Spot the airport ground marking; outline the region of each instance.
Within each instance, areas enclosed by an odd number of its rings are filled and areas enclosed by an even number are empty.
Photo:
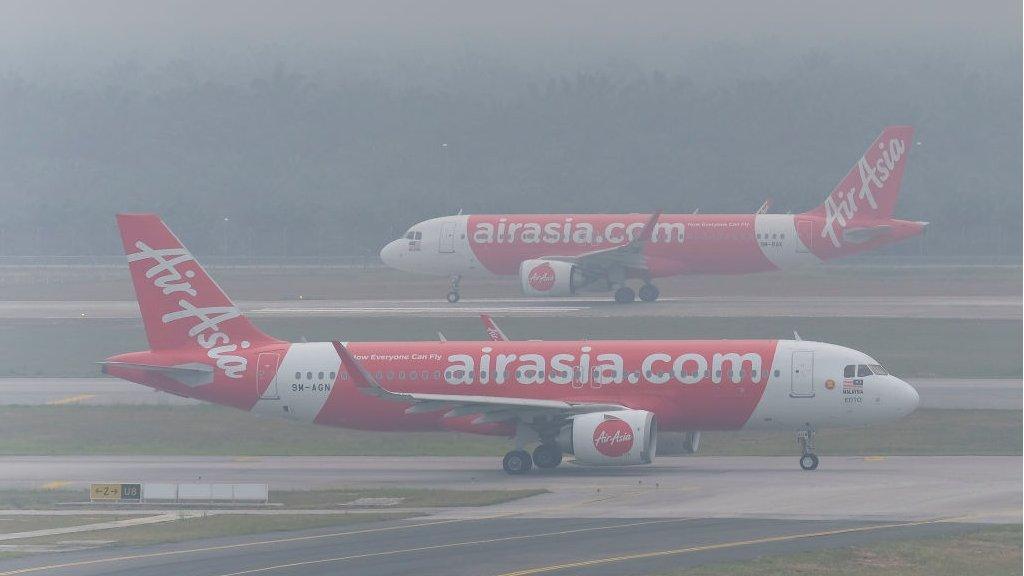
[[[95,397],[95,394],[80,394],[49,401],[45,404],[50,405],[62,405],[78,403]]]
[[[409,553],[512,541],[558,536],[598,531],[674,522],[692,521],[691,517],[667,519],[651,520],[593,527],[572,529],[542,533],[524,534],[471,541],[453,542],[435,545],[367,553],[340,557],[324,558],[256,568],[224,574],[219,576],[240,576],[290,568],[376,557],[390,556]]]
[[[11,576],[49,570],[78,567],[101,564],[181,555],[296,542],[324,539],[347,536],[466,522],[488,520],[527,515],[534,512],[570,509],[620,497],[629,497],[648,491],[646,490],[637,490],[625,494],[611,495],[550,507],[546,507],[542,510],[533,509],[487,515],[476,517],[443,519],[424,522],[323,534],[318,534],[204,547],[101,558],[17,569],[9,571],[0,572],[0,576]]]
[[[962,518],[941,518],[927,520],[873,525],[778,536],[767,537],[665,550],[608,557],[562,564],[537,567],[519,571],[503,573],[497,576],[528,576],[556,571],[590,567],[599,565],[700,552],[798,540],[854,533],[860,533],[895,528],[911,527],[958,521]]]

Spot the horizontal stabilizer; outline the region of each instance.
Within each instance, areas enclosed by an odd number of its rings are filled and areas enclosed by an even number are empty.
[[[212,383],[214,376],[214,371],[212,367],[201,363],[192,363],[173,366],[163,366],[137,363],[110,361],[100,362],[103,373],[107,373],[109,368],[114,367],[162,374],[191,388]]]

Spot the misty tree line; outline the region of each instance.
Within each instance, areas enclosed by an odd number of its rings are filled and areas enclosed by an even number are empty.
[[[769,196],[776,212],[801,212],[818,205],[886,124],[911,123],[917,129],[896,216],[932,222],[925,244],[895,248],[895,253],[1019,255],[1021,232],[1021,117],[1019,52],[1000,58],[961,57],[954,50],[886,60],[883,53],[843,59],[819,49],[794,60],[780,73],[711,80],[679,71],[600,67],[555,75],[482,61],[457,63],[442,83],[396,81],[397,69],[374,75],[319,74],[294,63],[268,62],[263,73],[243,82],[196,73],[180,61],[148,68],[128,60],[85,82],[43,83],[0,70],[0,256],[28,254],[73,255],[119,253],[113,215],[117,211],[158,211],[198,253],[239,255],[368,255],[416,221],[461,210],[468,212],[653,211],[752,212]],[[729,47],[711,47],[704,54],[712,60]]]

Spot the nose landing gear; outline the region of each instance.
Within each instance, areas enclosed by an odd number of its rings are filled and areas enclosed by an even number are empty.
[[[804,428],[796,433],[797,442],[801,445],[802,455],[799,461],[801,468],[806,471],[811,471],[817,469],[819,462],[819,458],[814,452],[814,444],[813,440],[814,434],[814,429],[809,424]]]
[[[459,290],[459,284],[461,279],[461,275],[453,275],[450,280],[450,290],[447,295],[447,301],[453,304],[459,301],[460,297]]]

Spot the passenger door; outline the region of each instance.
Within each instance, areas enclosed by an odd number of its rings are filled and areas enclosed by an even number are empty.
[[[456,222],[446,222],[441,225],[439,240],[439,253],[451,253],[455,252],[454,246]]]
[[[813,351],[796,351],[792,353],[791,370],[791,397],[814,397],[813,376]]]

